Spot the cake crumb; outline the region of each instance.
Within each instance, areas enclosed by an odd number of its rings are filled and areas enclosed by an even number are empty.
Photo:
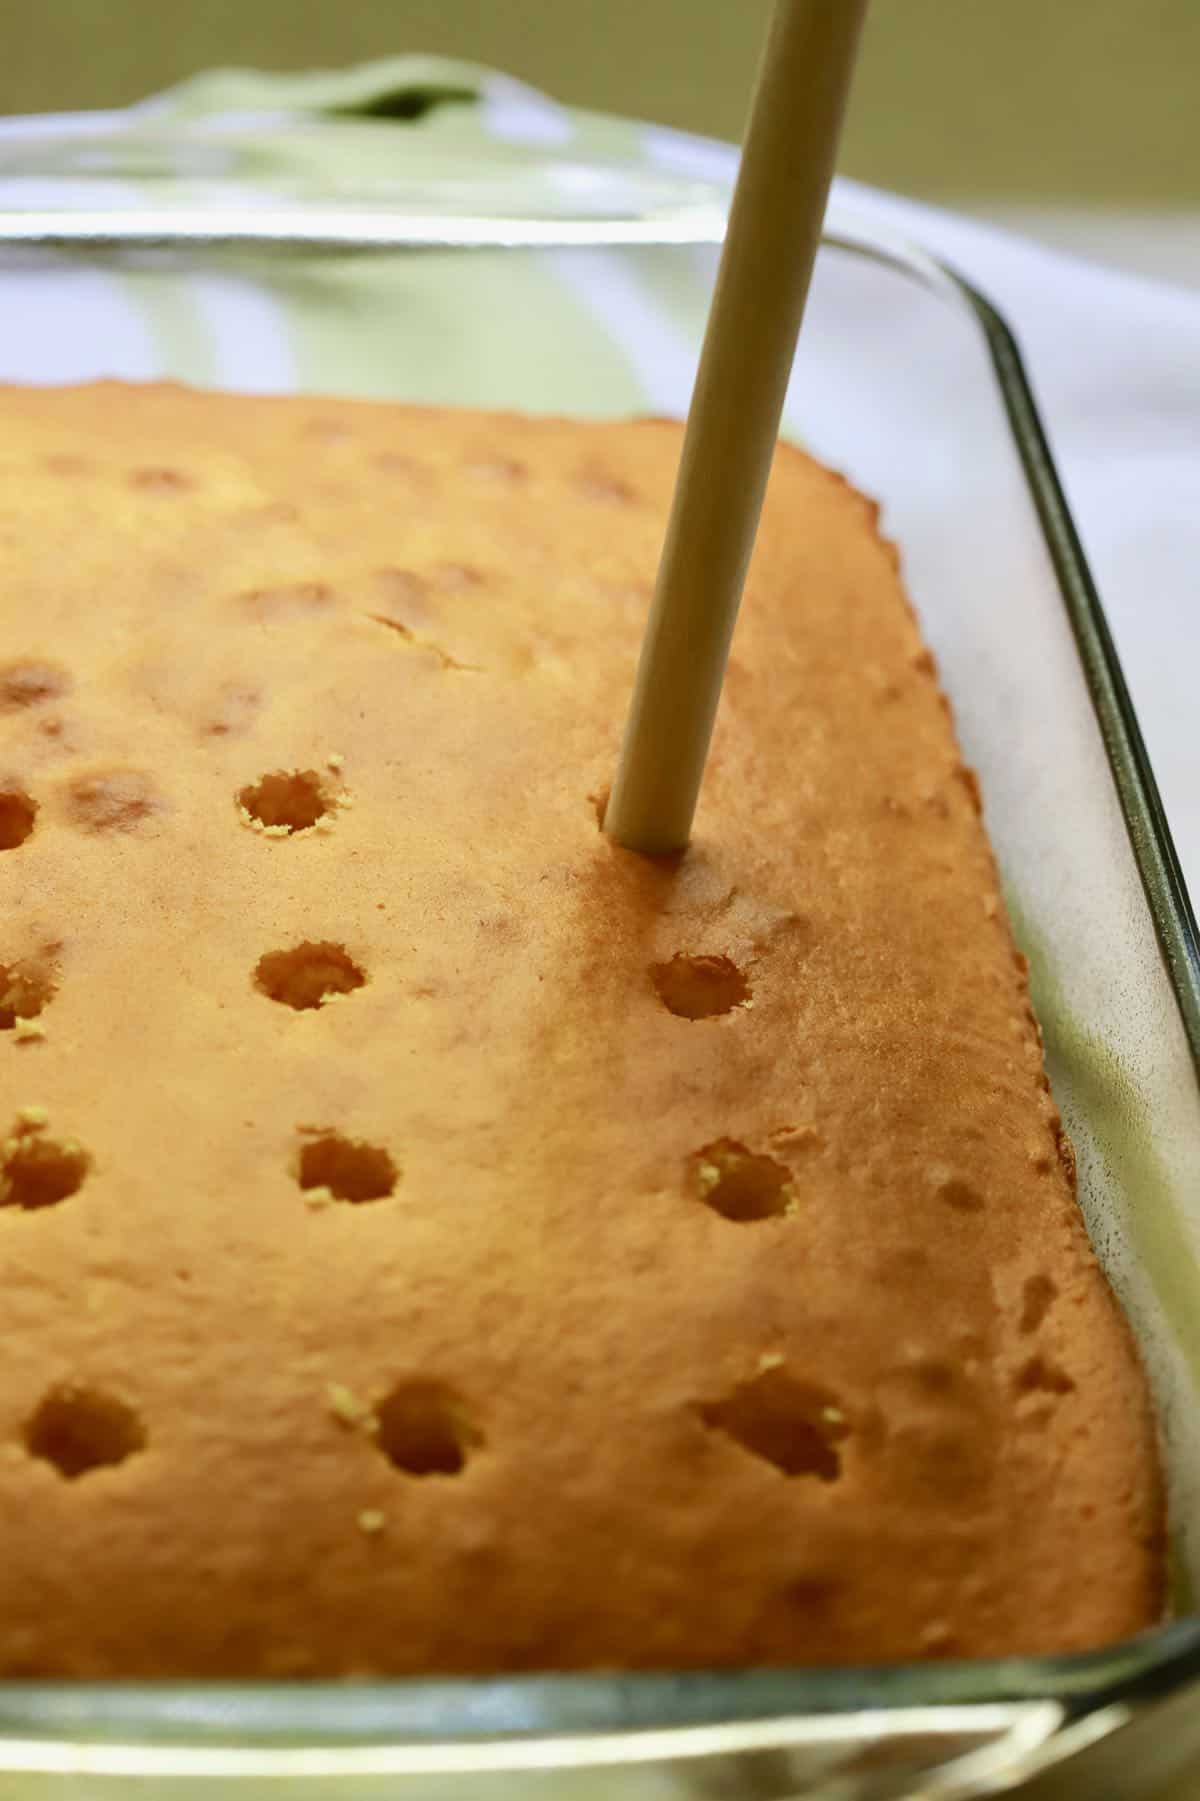
[[[16,1042],[34,1042],[43,1040],[46,1036],[44,1027],[38,1019],[22,1018],[17,1019],[14,1028],[14,1038]]]
[[[776,1351],[769,1351],[761,1354],[758,1359],[758,1368],[761,1373],[772,1369],[782,1367],[785,1362],[784,1352]]]
[[[341,753],[335,752],[328,755],[326,761],[327,767],[335,771],[339,771],[344,767],[345,758]]]
[[[382,1532],[386,1524],[386,1517],[383,1512],[375,1509],[364,1509],[357,1515],[357,1523],[362,1532],[369,1535],[374,1535]]]
[[[48,1123],[49,1115],[45,1107],[38,1105],[27,1105],[18,1109],[16,1116],[16,1124],[18,1132],[23,1131],[32,1132],[42,1130]]]
[[[333,1204],[334,1197],[330,1188],[326,1186],[316,1186],[303,1191],[302,1197],[306,1206],[313,1210],[320,1210]]]
[[[328,1409],[339,1422],[351,1428],[370,1427],[373,1422],[372,1412],[368,1404],[362,1400],[346,1385],[336,1382],[330,1382],[325,1385]]]
[[[271,838],[280,838],[293,835],[292,828],[285,824],[265,824],[253,815],[245,805],[239,805],[238,814],[243,825],[261,835]]]

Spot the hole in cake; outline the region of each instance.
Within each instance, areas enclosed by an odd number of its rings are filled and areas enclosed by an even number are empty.
[[[74,1141],[59,1142],[38,1136],[35,1132],[18,1130],[17,1135],[9,1140],[0,1152],[0,1206],[12,1206],[31,1211],[59,1204],[76,1193],[82,1187],[92,1160]]]
[[[82,830],[93,833],[133,832],[162,810],[162,802],[149,776],[138,770],[119,770],[81,778],[72,783],[67,792],[67,809],[73,823]]]
[[[267,828],[282,829],[288,834],[309,829],[333,810],[334,803],[328,794],[321,776],[314,770],[288,771],[279,770],[265,775],[258,781],[239,790],[237,802],[253,821]]]
[[[0,963],[0,1031],[14,1030],[20,1020],[33,1019],[40,1015],[53,996],[54,986],[47,971],[29,960],[6,965]]]
[[[304,1145],[300,1153],[298,1179],[301,1190],[327,1189],[336,1199],[352,1203],[367,1202],[388,1197],[394,1192],[398,1177],[396,1165],[385,1149],[333,1133],[323,1133]]]
[[[70,680],[65,672],[51,665],[34,660],[12,662],[0,667],[0,712],[24,710],[64,696],[70,689]]]
[[[417,1476],[458,1474],[464,1468],[469,1452],[481,1443],[480,1436],[470,1423],[457,1397],[442,1385],[432,1381],[414,1380],[397,1385],[375,1410],[377,1445],[395,1468],[407,1474]]]
[[[63,1384],[49,1390],[25,1426],[24,1437],[29,1454],[51,1464],[64,1479],[73,1480],[97,1468],[116,1466],[146,1447],[146,1433],[137,1413],[122,1401],[95,1389]]]
[[[1057,1285],[1047,1276],[1039,1272],[1025,1281],[1022,1292],[1022,1309],[1018,1328],[1023,1335],[1033,1333],[1040,1327],[1058,1294]]]
[[[693,1021],[726,1014],[747,1003],[751,994],[750,986],[744,974],[730,958],[724,955],[693,956],[677,954],[668,961],[652,965],[650,972],[657,994],[668,1011],[677,1016]]]
[[[1035,1354],[1026,1362],[1017,1374],[1016,1387],[1020,1394],[1044,1393],[1062,1395],[1073,1392],[1075,1388],[1074,1380],[1058,1366]]]
[[[260,959],[255,972],[256,984],[269,998],[298,1010],[317,1008],[332,996],[351,993],[365,984],[366,974],[341,945],[327,941],[315,942],[306,941],[289,950],[267,953]]]
[[[30,836],[34,828],[38,804],[24,791],[15,787],[0,788],[0,851],[14,849],[22,845]]]
[[[191,488],[194,484],[191,477],[178,470],[167,467],[145,467],[131,471],[129,478],[130,485],[140,490],[155,492],[180,492]]]
[[[753,1153],[741,1142],[725,1138],[704,1147],[691,1159],[700,1199],[707,1207],[731,1222],[746,1223],[784,1215],[795,1210],[795,1198],[790,1169],[769,1156]]]
[[[780,1366],[773,1366],[738,1386],[723,1400],[700,1404],[697,1410],[705,1425],[730,1437],[747,1452],[769,1463],[786,1476],[810,1476],[831,1483],[841,1475],[841,1457],[836,1445],[847,1436],[850,1428],[834,1396],[819,1388],[796,1380]]]

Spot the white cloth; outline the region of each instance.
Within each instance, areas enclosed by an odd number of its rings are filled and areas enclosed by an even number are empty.
[[[1200,898],[1200,736],[1196,721],[1200,665],[1200,296],[1070,258],[953,214],[843,181],[839,191],[858,208],[937,252],[975,282],[1003,312],[1022,346],[1077,524],[1121,655],[1193,900]]]

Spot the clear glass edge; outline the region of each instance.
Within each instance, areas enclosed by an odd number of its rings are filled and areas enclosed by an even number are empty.
[[[1172,1621],[1122,1644],[1073,1656],[887,1666],[392,1680],[349,1683],[0,1683],[0,1771],[68,1769],[54,1754],[78,1745],[110,1746],[107,1773],[147,1774],[144,1754],[154,1754],[154,1773],[233,1775],[233,1765],[203,1767],[203,1753],[225,1747],[279,1757],[300,1747],[327,1748],[334,1758],[368,1748],[396,1752],[371,1770],[530,1768],[562,1753],[574,1762],[613,1763],[600,1744],[626,1735],[632,1761],[651,1749],[662,1758],[752,1749],[741,1727],[767,1726],[753,1743],[786,1745],[800,1726],[819,1737],[824,1724],[856,1716],[875,1733],[920,1731],[1012,1740],[1012,1781],[1069,1751],[1073,1725],[1090,1718],[1113,1730],[1138,1710],[1200,1687],[1200,1615]],[[940,258],[837,207],[823,237],[830,246],[888,265],[970,315],[983,341],[1070,622],[1167,972],[1200,1080],[1200,933],[1124,676],[1014,334],[996,305]],[[339,232],[330,250],[415,248],[411,222],[392,238],[380,223],[353,243]],[[696,220],[636,234],[641,243],[713,243],[720,234]],[[292,236],[282,222],[271,248],[317,249],[303,227]],[[423,220],[422,242],[432,249],[447,243]],[[183,233],[157,241],[192,250],[201,245]],[[565,233],[571,243],[613,241],[593,225],[593,237]],[[941,1767],[945,1777],[975,1760],[973,1751]],[[1003,1769],[992,1767],[987,1792],[996,1793]],[[515,230],[504,241],[514,248],[531,242]],[[711,1745],[695,1734],[724,1728]]]

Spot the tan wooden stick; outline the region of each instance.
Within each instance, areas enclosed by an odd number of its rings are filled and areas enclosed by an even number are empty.
[[[681,850],[688,843],[740,598],[760,516],[823,217],[866,0],[776,0],[745,141],[683,445],[673,502],[605,828],[622,846],[651,855]]]

